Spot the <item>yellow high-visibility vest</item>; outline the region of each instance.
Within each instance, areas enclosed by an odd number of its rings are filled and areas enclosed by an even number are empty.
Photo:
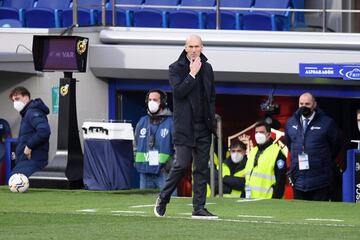
[[[231,193],[222,195],[225,197],[235,197],[233,196],[240,197],[242,193],[242,192],[238,190],[232,189]],[[223,177],[227,176],[231,176],[230,171],[230,169],[226,163],[222,164],[222,169]],[[233,176],[238,177],[244,177],[245,173],[245,168],[237,172],[235,172]]]
[[[255,156],[258,151],[258,147],[253,148],[249,154],[247,162],[245,169],[245,183],[248,188],[250,188],[251,194],[251,198],[272,198],[273,192],[273,186],[275,185],[276,181],[274,169],[276,163],[276,159],[279,153],[280,149],[277,144],[272,144],[265,149],[259,157],[257,166],[254,167]]]
[[[230,169],[227,164],[223,163],[222,166],[222,176],[230,176]],[[235,196],[240,197],[242,192],[238,190],[233,189],[230,194],[223,194],[224,197],[231,197]],[[245,168],[240,171],[236,172],[233,176],[238,177],[244,177],[245,175]],[[209,184],[207,184],[207,195],[205,196],[210,197],[211,195],[211,189]]]

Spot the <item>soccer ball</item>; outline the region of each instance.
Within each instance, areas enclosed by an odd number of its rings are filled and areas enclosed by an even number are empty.
[[[8,182],[9,188],[11,192],[24,192],[28,190],[29,186],[29,181],[27,177],[23,174],[19,173],[14,173],[10,178]]]

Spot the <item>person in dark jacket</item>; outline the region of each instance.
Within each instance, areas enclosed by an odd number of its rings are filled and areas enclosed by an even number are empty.
[[[166,206],[170,200],[171,194],[185,173],[193,158],[193,210],[192,214],[193,218],[218,218],[205,209],[206,195],[206,189],[208,169],[208,164],[210,156],[211,134],[215,132],[215,92],[214,75],[212,67],[207,61],[207,59],[202,53],[203,46],[202,39],[196,35],[191,35],[186,39],[185,48],[178,60],[169,66],[169,80],[172,90],[173,95],[174,143],[177,157],[170,171],[164,187],[161,191],[156,201],[154,212],[157,217],[165,216]]]
[[[291,159],[290,178],[293,185],[295,199],[325,201],[329,201],[331,194],[333,184],[333,170],[336,163],[336,158],[341,148],[341,141],[338,128],[333,120],[329,117],[318,107],[314,96],[310,93],[306,92],[301,95],[299,99],[299,108],[287,122],[285,130],[285,142],[291,153]]]
[[[31,100],[30,92],[25,87],[16,87],[10,92],[9,97],[13,102],[14,107],[20,114],[22,118],[18,138],[16,149],[16,161],[15,166],[12,170],[11,175],[17,173],[22,173],[28,177],[32,175],[33,173],[42,169],[48,164],[49,138],[51,133],[47,118],[47,114],[49,114],[49,109],[40,98]]]

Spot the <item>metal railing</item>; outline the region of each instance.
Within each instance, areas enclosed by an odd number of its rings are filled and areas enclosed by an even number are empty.
[[[133,8],[140,7],[144,9],[155,9],[159,8],[164,9],[174,9],[197,10],[216,10],[216,29],[220,29],[221,23],[221,14],[220,14],[222,10],[233,11],[261,11],[284,12],[284,11],[291,12],[314,13],[322,13],[322,31],[325,32],[327,28],[327,13],[360,13],[360,10],[334,9],[326,9],[326,0],[322,0],[322,9],[305,9],[283,8],[248,8],[226,7],[221,7],[221,0],[216,0],[216,6],[212,7],[198,6],[179,6],[157,5],[142,5],[120,4],[116,4],[115,0],[111,0],[112,11],[112,26],[116,26],[115,18],[116,8]],[[73,26],[78,26],[78,18],[77,11],[79,6],[77,0],[73,0]],[[106,0],[102,0],[101,6],[102,12],[102,26],[106,26]],[[83,7],[86,5],[82,5],[79,7]]]
[[[217,130],[217,147],[218,167],[218,193],[219,197],[223,197],[223,189],[222,168],[223,157],[222,138],[222,122],[221,118],[217,113],[215,117],[216,118]],[[214,162],[215,150],[215,138],[213,134],[212,138],[212,142],[210,150],[210,182],[211,196],[214,197],[215,195],[215,166]]]

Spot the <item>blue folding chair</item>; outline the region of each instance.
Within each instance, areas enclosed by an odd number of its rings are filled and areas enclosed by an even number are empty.
[[[21,21],[23,26],[25,22],[25,13],[26,9],[31,9],[34,5],[34,0],[3,0],[3,4],[0,8],[0,19],[16,19]]]
[[[81,26],[92,26],[97,25],[99,24],[98,19],[99,12],[101,12],[101,8],[102,0],[78,0],[78,9],[77,13],[78,17],[78,25]],[[62,23],[63,27],[68,27],[72,25],[73,23],[73,13],[72,4],[71,4],[69,9],[65,9],[63,12],[63,19]],[[109,1],[107,0],[105,3],[107,8],[107,6]]]
[[[179,0],[145,0],[143,6],[150,5],[159,5],[173,6],[174,8],[175,9],[161,8],[155,8],[157,9],[149,8],[144,8],[140,10],[134,10],[133,21],[134,19],[134,26],[137,27],[167,27],[168,25],[168,16],[169,12],[171,12],[175,11],[178,4],[179,4]]]
[[[200,10],[194,9],[196,10],[184,10],[180,9],[170,13],[168,17],[168,24],[170,28],[195,28],[204,29],[206,25],[206,14],[215,10],[205,10],[207,9]],[[182,0],[180,6],[204,7],[214,7],[216,0]]]
[[[242,15],[248,12],[249,11],[239,10],[220,10],[220,29],[234,29],[238,30],[242,28]],[[253,6],[254,0],[222,0],[220,1],[221,7],[247,8],[249,8]],[[213,13],[208,13],[207,18],[207,24],[206,28],[209,29],[215,29],[216,27],[216,12],[211,12]]]
[[[0,19],[0,28],[22,28],[23,26],[22,22],[20,20],[14,19]]]
[[[254,10],[248,13],[243,16],[243,30],[261,30],[282,31],[286,31],[290,30],[291,12],[286,10],[291,7],[291,0],[255,0]],[[281,8],[286,9],[283,11],[256,11],[256,8]]]
[[[26,22],[26,27],[35,28],[58,28],[62,27],[62,10],[69,8],[70,4],[70,0],[38,0],[36,5],[34,8],[30,9],[25,12]]]

